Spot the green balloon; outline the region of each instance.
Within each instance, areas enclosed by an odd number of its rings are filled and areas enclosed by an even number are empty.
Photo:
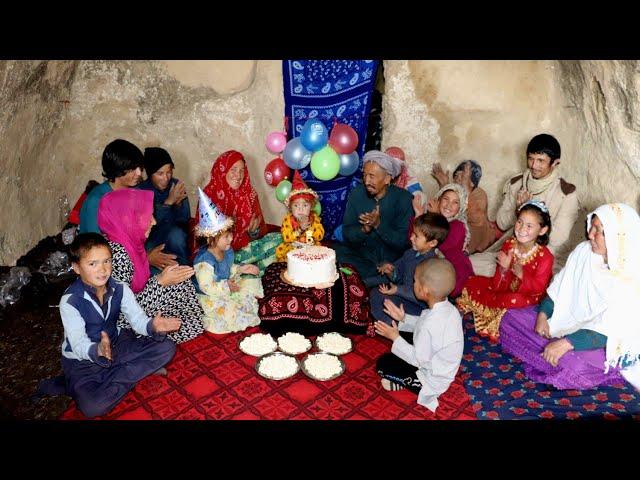
[[[322,208],[320,202],[316,200],[313,210],[316,214],[316,215],[320,216]]]
[[[278,201],[283,202],[287,196],[288,196],[292,189],[292,183],[285,179],[280,182],[277,186],[275,190],[275,194]]]
[[[340,169],[340,159],[338,154],[328,145],[313,154],[311,161],[311,171],[316,178],[323,181],[330,180],[337,176]]]

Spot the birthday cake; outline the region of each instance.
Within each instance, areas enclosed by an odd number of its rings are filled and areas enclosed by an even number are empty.
[[[332,285],[338,277],[336,266],[336,256],[334,250],[323,246],[309,246],[293,250],[287,253],[287,269],[285,273],[286,279],[292,284],[303,287],[311,287],[323,285]]]

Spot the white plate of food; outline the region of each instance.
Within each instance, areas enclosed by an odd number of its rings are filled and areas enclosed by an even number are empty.
[[[332,380],[343,374],[346,368],[344,363],[338,356],[322,352],[308,354],[300,364],[300,366],[303,372],[309,377],[315,380],[322,381],[327,381]]]
[[[335,355],[343,355],[352,351],[353,347],[351,339],[336,332],[328,332],[317,337],[315,341],[316,347],[323,352]]]
[[[270,334],[255,333],[246,337],[245,337],[239,342],[238,347],[244,353],[253,356],[259,357],[273,352],[277,349],[278,345]]]
[[[304,353],[310,350],[312,347],[311,341],[301,334],[294,332],[288,332],[278,338],[277,341],[279,350],[287,354],[296,355]]]
[[[272,380],[283,380],[294,376],[300,369],[300,365],[297,359],[294,357],[281,352],[274,352],[265,355],[258,359],[255,366],[257,373],[263,377]]]

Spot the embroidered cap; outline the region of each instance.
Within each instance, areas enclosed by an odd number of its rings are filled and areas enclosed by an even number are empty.
[[[288,209],[291,202],[297,198],[303,198],[311,202],[318,199],[318,196],[316,192],[309,188],[300,175],[299,171],[296,169],[292,181],[292,189],[289,194],[284,200],[284,204]]]

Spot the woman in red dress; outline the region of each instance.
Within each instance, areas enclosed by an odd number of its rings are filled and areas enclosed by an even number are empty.
[[[497,339],[501,320],[507,309],[525,307],[538,304],[542,299],[551,279],[554,259],[553,255],[546,246],[551,228],[551,222],[547,207],[539,200],[530,200],[520,207],[514,231],[515,235],[504,243],[497,259],[498,267],[493,277],[473,276],[468,279],[462,294],[457,303],[459,308],[465,313],[473,313],[476,332]]]

